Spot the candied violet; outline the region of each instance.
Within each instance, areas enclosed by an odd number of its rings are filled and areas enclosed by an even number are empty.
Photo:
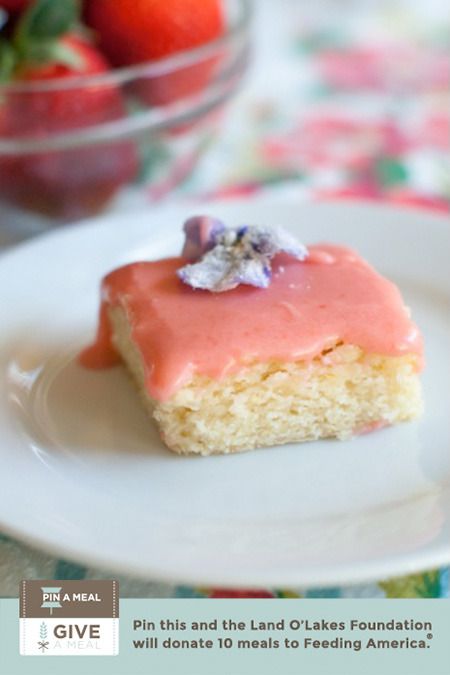
[[[199,259],[202,255],[215,246],[217,235],[222,234],[225,229],[225,225],[218,219],[207,216],[193,216],[184,223],[185,242],[182,252],[182,256],[193,261]]]
[[[282,228],[271,228],[248,225],[243,225],[236,228],[226,228],[220,221],[206,216],[190,218],[185,224],[186,241],[182,255],[193,261],[198,260],[181,268],[176,272],[182,281],[194,288],[209,290],[213,292],[221,292],[232,289],[243,283],[260,288],[268,288],[272,277],[270,260],[278,253],[284,252],[300,260],[304,260],[308,254],[307,248]]]

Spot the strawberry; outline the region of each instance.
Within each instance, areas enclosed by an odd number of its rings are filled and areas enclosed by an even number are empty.
[[[115,66],[124,66],[155,61],[179,52],[197,47],[218,38],[224,32],[224,19],[220,0],[86,0],[85,9],[85,19],[88,24],[97,34],[101,48]],[[215,63],[215,59],[210,59],[177,71],[142,83],[141,92],[145,92],[144,98],[149,102],[155,104],[164,104],[196,93],[206,86]]]
[[[119,118],[124,114],[124,103],[120,92],[115,86],[108,83],[107,85],[87,86],[80,85],[73,89],[58,88],[44,92],[40,91],[32,91],[26,94],[12,92],[7,99],[10,119],[10,135],[38,135],[44,131],[55,132],[68,130]],[[26,61],[17,65],[14,74],[14,82],[32,83],[68,79],[76,77],[103,74],[109,72],[109,66],[100,52],[77,35],[69,33],[63,36],[53,47],[55,60],[40,62]],[[61,60],[58,60],[57,52],[61,52]]]
[[[6,71],[15,86],[5,90],[0,107],[2,121],[0,134],[4,139],[25,138],[44,141],[48,135],[73,131],[121,118],[126,114],[123,98],[120,91],[113,83],[89,85],[85,84],[65,88],[56,84],[76,77],[106,74],[111,68],[100,52],[83,38],[65,30],[73,24],[73,16],[70,9],[64,22],[61,15],[63,5],[74,8],[74,0],[38,0],[19,22],[4,61],[4,80]],[[134,177],[137,170],[137,159],[134,145],[127,140],[99,145],[85,145],[62,150],[41,151],[21,156],[7,156],[0,160],[0,191],[3,197],[20,204],[67,218],[81,216],[96,209],[122,185]],[[40,83],[49,87],[21,90],[16,86],[21,84]],[[57,2],[54,24],[49,15]]]
[[[214,0],[87,0],[85,14],[87,23],[98,32],[101,47],[115,66],[125,66],[161,58],[171,54],[201,45],[219,36],[223,29],[223,20],[220,1]]]
[[[29,3],[29,0],[0,0],[0,9],[4,9],[7,13],[18,13],[24,10]]]

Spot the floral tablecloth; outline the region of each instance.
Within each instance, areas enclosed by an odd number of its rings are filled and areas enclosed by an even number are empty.
[[[204,198],[245,196],[264,191],[279,195],[292,194],[315,199],[332,198],[382,200],[411,207],[450,212],[450,16],[446,0],[369,0],[303,0],[258,0],[256,9],[254,64],[240,96],[224,120],[221,136],[202,161],[197,170],[174,194],[177,199],[198,201]],[[232,590],[176,586],[118,576],[123,597],[449,597],[449,569],[440,569],[397,579],[343,588]],[[110,578],[111,572],[85,567],[32,549],[0,533],[0,596],[17,596],[19,579],[28,578]],[[138,199],[144,202],[151,195],[140,193]],[[117,208],[127,208],[127,198]]]

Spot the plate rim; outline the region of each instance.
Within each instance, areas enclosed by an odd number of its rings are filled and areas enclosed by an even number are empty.
[[[254,580],[241,577],[237,574],[225,581],[219,575],[191,572],[175,576],[171,572],[167,573],[159,567],[152,569],[151,564],[146,564],[145,567],[130,563],[112,563],[108,557],[81,551],[80,547],[74,548],[69,545],[59,545],[54,541],[43,536],[35,537],[23,529],[4,525],[0,518],[2,532],[23,544],[62,559],[66,559],[101,571],[128,576],[144,581],[151,581],[173,585],[202,586],[243,589],[277,588],[281,587],[310,588],[331,588],[337,586],[353,586],[406,576],[444,567],[450,565],[450,547],[443,544],[434,552],[425,550],[415,554],[413,560],[408,559],[408,553],[390,559],[383,569],[380,559],[351,568],[349,564],[340,568],[333,568],[333,577],[325,567],[321,573],[284,574],[282,582],[273,575],[258,574]]]
[[[349,209],[358,209],[362,207],[382,212],[402,214],[415,214],[422,213],[428,218],[434,221],[436,226],[448,231],[450,223],[450,206],[447,214],[442,210],[419,205],[402,205],[362,198],[342,199],[308,199],[301,195],[297,197],[291,196],[277,196],[264,194],[251,197],[242,197],[223,199],[216,199],[198,202],[182,202],[159,204],[155,207],[147,208],[137,207],[126,211],[108,212],[100,215],[61,225],[44,232],[39,233],[4,250],[0,249],[0,265],[32,247],[40,245],[51,239],[75,235],[80,231],[86,231],[91,228],[118,226],[118,221],[124,218],[137,218],[147,215],[153,216],[156,214],[190,208],[194,211],[200,211],[231,206],[245,206],[255,202],[281,205],[325,207],[332,206]]]

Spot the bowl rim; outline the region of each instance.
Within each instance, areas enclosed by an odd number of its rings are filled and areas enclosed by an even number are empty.
[[[168,74],[175,71],[195,64],[213,56],[220,49],[239,40],[247,33],[253,12],[253,0],[235,0],[239,7],[239,14],[235,22],[228,26],[226,31],[217,38],[192,49],[180,51],[164,58],[124,67],[114,68],[107,72],[93,75],[82,75],[72,77],[23,83],[19,82],[6,83],[0,83],[0,95],[11,93],[25,94],[34,92],[65,91],[82,87],[113,86],[122,85],[131,80],[146,77],[155,77]]]
[[[150,106],[136,114],[131,114],[117,119],[83,127],[75,128],[69,131],[53,132],[37,137],[0,137],[0,158],[5,157],[31,156],[40,153],[56,152],[92,146],[126,141],[150,131],[160,133],[181,125],[190,124],[199,117],[212,111],[225,102],[237,88],[246,70],[251,52],[249,41],[243,33],[234,59],[220,79],[213,81],[203,90],[193,95],[163,106]]]

